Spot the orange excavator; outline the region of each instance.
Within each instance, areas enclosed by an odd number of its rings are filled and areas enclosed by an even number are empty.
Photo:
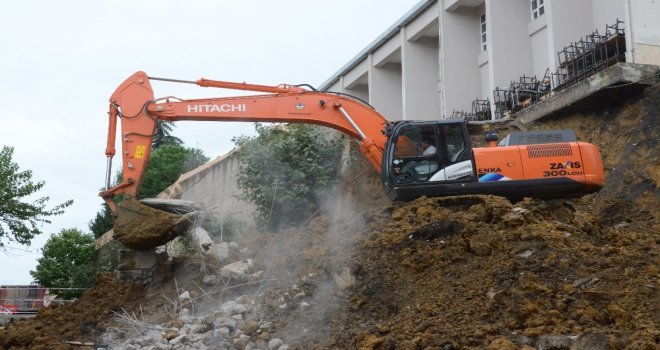
[[[487,135],[490,147],[472,148],[465,121],[452,119],[390,122],[365,102],[346,94],[317,91],[307,85],[288,85],[268,86],[203,79],[190,81],[150,77],[145,72],[136,72],[122,83],[110,97],[107,149],[108,167],[106,175],[106,189],[100,193],[116,217],[115,236],[132,236],[136,230],[144,235],[147,231],[159,238],[146,244],[126,244],[138,249],[147,249],[171,239],[171,228],[177,226],[177,220],[152,219],[160,210],[137,217],[133,213],[147,210],[136,200],[147,166],[157,121],[177,121],[181,120],[306,123],[326,126],[341,131],[357,140],[361,151],[379,173],[384,190],[392,201],[409,200],[422,196],[440,196],[474,194],[493,194],[515,199],[524,197],[547,198],[575,197],[598,191],[604,184],[603,165],[596,145],[575,141],[575,134],[567,130],[511,134],[497,145],[496,135]],[[174,97],[155,98],[151,85],[152,80],[194,84],[200,86],[260,92],[258,95],[184,100]],[[117,119],[121,119],[122,183],[110,188],[111,165],[115,150]],[[119,206],[114,203],[113,198],[123,194],[124,199]]]

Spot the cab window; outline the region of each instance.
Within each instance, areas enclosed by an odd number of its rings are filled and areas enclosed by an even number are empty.
[[[448,124],[441,126],[441,136],[443,140],[445,151],[447,155],[448,165],[454,164],[463,161],[468,160],[470,156],[465,142],[465,138],[463,134],[463,130],[459,124]]]
[[[433,174],[439,169],[438,154],[438,145],[435,125],[416,126],[412,125],[403,128],[396,139],[393,162],[389,165],[392,167],[393,173],[398,183],[411,183],[428,181]]]

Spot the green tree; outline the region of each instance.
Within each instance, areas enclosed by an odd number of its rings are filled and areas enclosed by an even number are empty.
[[[152,140],[152,148],[155,149],[159,148],[164,145],[182,145],[183,141],[179,138],[171,134],[175,126],[173,122],[169,121],[164,121],[158,120],[156,126],[156,130]]]
[[[60,233],[52,235],[45,244],[42,250],[43,254],[37,261],[36,269],[30,272],[35,282],[50,288],[89,288],[94,284],[96,271],[94,239],[91,235],[82,233],[79,229],[62,229]],[[68,291],[64,290],[60,291],[55,290],[56,294],[64,298],[78,297],[83,292],[74,290]]]
[[[102,208],[96,215],[94,219],[89,222],[89,228],[94,237],[98,238],[110,230],[113,226],[113,219],[111,211],[107,204],[103,203]]]
[[[152,151],[142,186],[140,192],[140,198],[146,198],[155,197],[178,179],[180,175],[208,162],[209,158],[203,155],[202,150],[191,148],[187,148],[177,145],[164,145]]]
[[[69,200],[50,209],[45,209],[50,197],[41,197],[34,200],[26,199],[41,190],[45,183],[42,181],[32,182],[32,174],[31,170],[20,171],[18,164],[12,161],[14,147],[3,146],[0,152],[0,247],[4,247],[6,241],[25,245],[29,245],[33,237],[41,233],[39,225],[45,223],[50,223],[49,217],[62,214],[65,208],[71,205],[73,201]]]
[[[241,136],[232,140],[240,147],[239,156],[241,160],[238,178],[238,184],[247,198],[258,207],[257,219],[262,224],[275,229],[297,224],[305,220],[317,210],[321,204],[320,192],[337,181],[339,173],[338,165],[340,160],[342,143],[340,138],[330,137],[326,128],[310,125],[300,124],[267,126],[257,123],[255,127],[258,136],[251,137]]]

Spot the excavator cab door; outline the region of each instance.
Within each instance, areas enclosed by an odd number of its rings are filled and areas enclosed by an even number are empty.
[[[388,129],[389,136],[385,151],[381,176],[386,191],[392,200],[404,200],[418,197],[422,195],[443,195],[443,189],[453,189],[463,183],[476,181],[472,151],[465,123],[461,120],[444,120],[442,121],[428,121],[400,122],[393,125]]]

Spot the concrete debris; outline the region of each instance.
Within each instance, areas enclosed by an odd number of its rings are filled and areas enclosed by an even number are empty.
[[[206,252],[206,254],[213,257],[219,261],[223,261],[227,260],[230,256],[230,251],[229,244],[225,242],[221,242],[223,243],[214,243],[210,246]]]
[[[268,342],[268,349],[271,350],[279,350],[280,348],[284,343],[281,339],[277,338],[273,339]]]
[[[164,198],[147,198],[139,200],[141,203],[153,208],[176,214],[184,214],[192,212],[196,212],[202,210],[202,206],[197,202],[178,199]]]
[[[333,280],[336,286],[341,290],[351,287],[355,284],[355,278],[348,267],[344,267],[339,274],[333,272]]]
[[[530,257],[534,253],[530,250],[526,250],[516,255],[518,257],[525,258],[525,259]]]
[[[189,236],[193,244],[197,247],[203,252],[206,253],[210,247],[214,244],[213,240],[205,229],[200,226],[196,226],[188,231]]]
[[[187,336],[184,334],[183,334],[169,341],[169,344],[174,345],[178,345],[176,344],[182,343],[186,341],[187,341]]]
[[[204,286],[209,287],[213,287],[217,285],[220,281],[220,279],[215,276],[211,275],[205,275],[203,278],[202,283]]]
[[[236,320],[232,318],[224,317],[219,317],[213,322],[213,326],[219,329],[220,328],[226,328],[230,330],[230,331],[234,331],[236,328]]]
[[[223,266],[220,272],[222,277],[229,278],[241,282],[247,282],[248,276],[252,271],[254,264],[253,260],[249,259],[236,262]]]
[[[615,225],[614,224],[614,228],[618,230],[626,228],[630,226],[631,225],[627,222],[622,222]]]
[[[587,277],[581,278],[573,282],[573,287],[578,288],[587,288],[597,283],[599,280],[598,278],[591,276]]]
[[[156,326],[141,322],[133,324],[127,334],[125,329],[120,330],[110,329],[99,338],[98,344],[103,346],[110,350],[123,349],[217,349],[266,349],[285,350],[289,348],[281,338],[271,337],[269,330],[271,322],[255,318],[255,314],[249,312],[249,307],[253,304],[253,300],[244,294],[232,300],[228,300],[221,304],[218,311],[202,316],[193,316],[188,308],[181,309],[178,314],[178,318],[183,324],[180,328]],[[190,292],[181,293],[181,300],[188,300]]]
[[[180,320],[185,323],[192,323],[193,321],[190,310],[186,308],[183,308],[179,313],[178,315]]]
[[[536,350],[569,350],[576,336],[558,335],[543,335],[538,337],[535,343]]]
[[[182,303],[191,301],[191,299],[189,291],[186,291],[179,295],[179,302]]]

